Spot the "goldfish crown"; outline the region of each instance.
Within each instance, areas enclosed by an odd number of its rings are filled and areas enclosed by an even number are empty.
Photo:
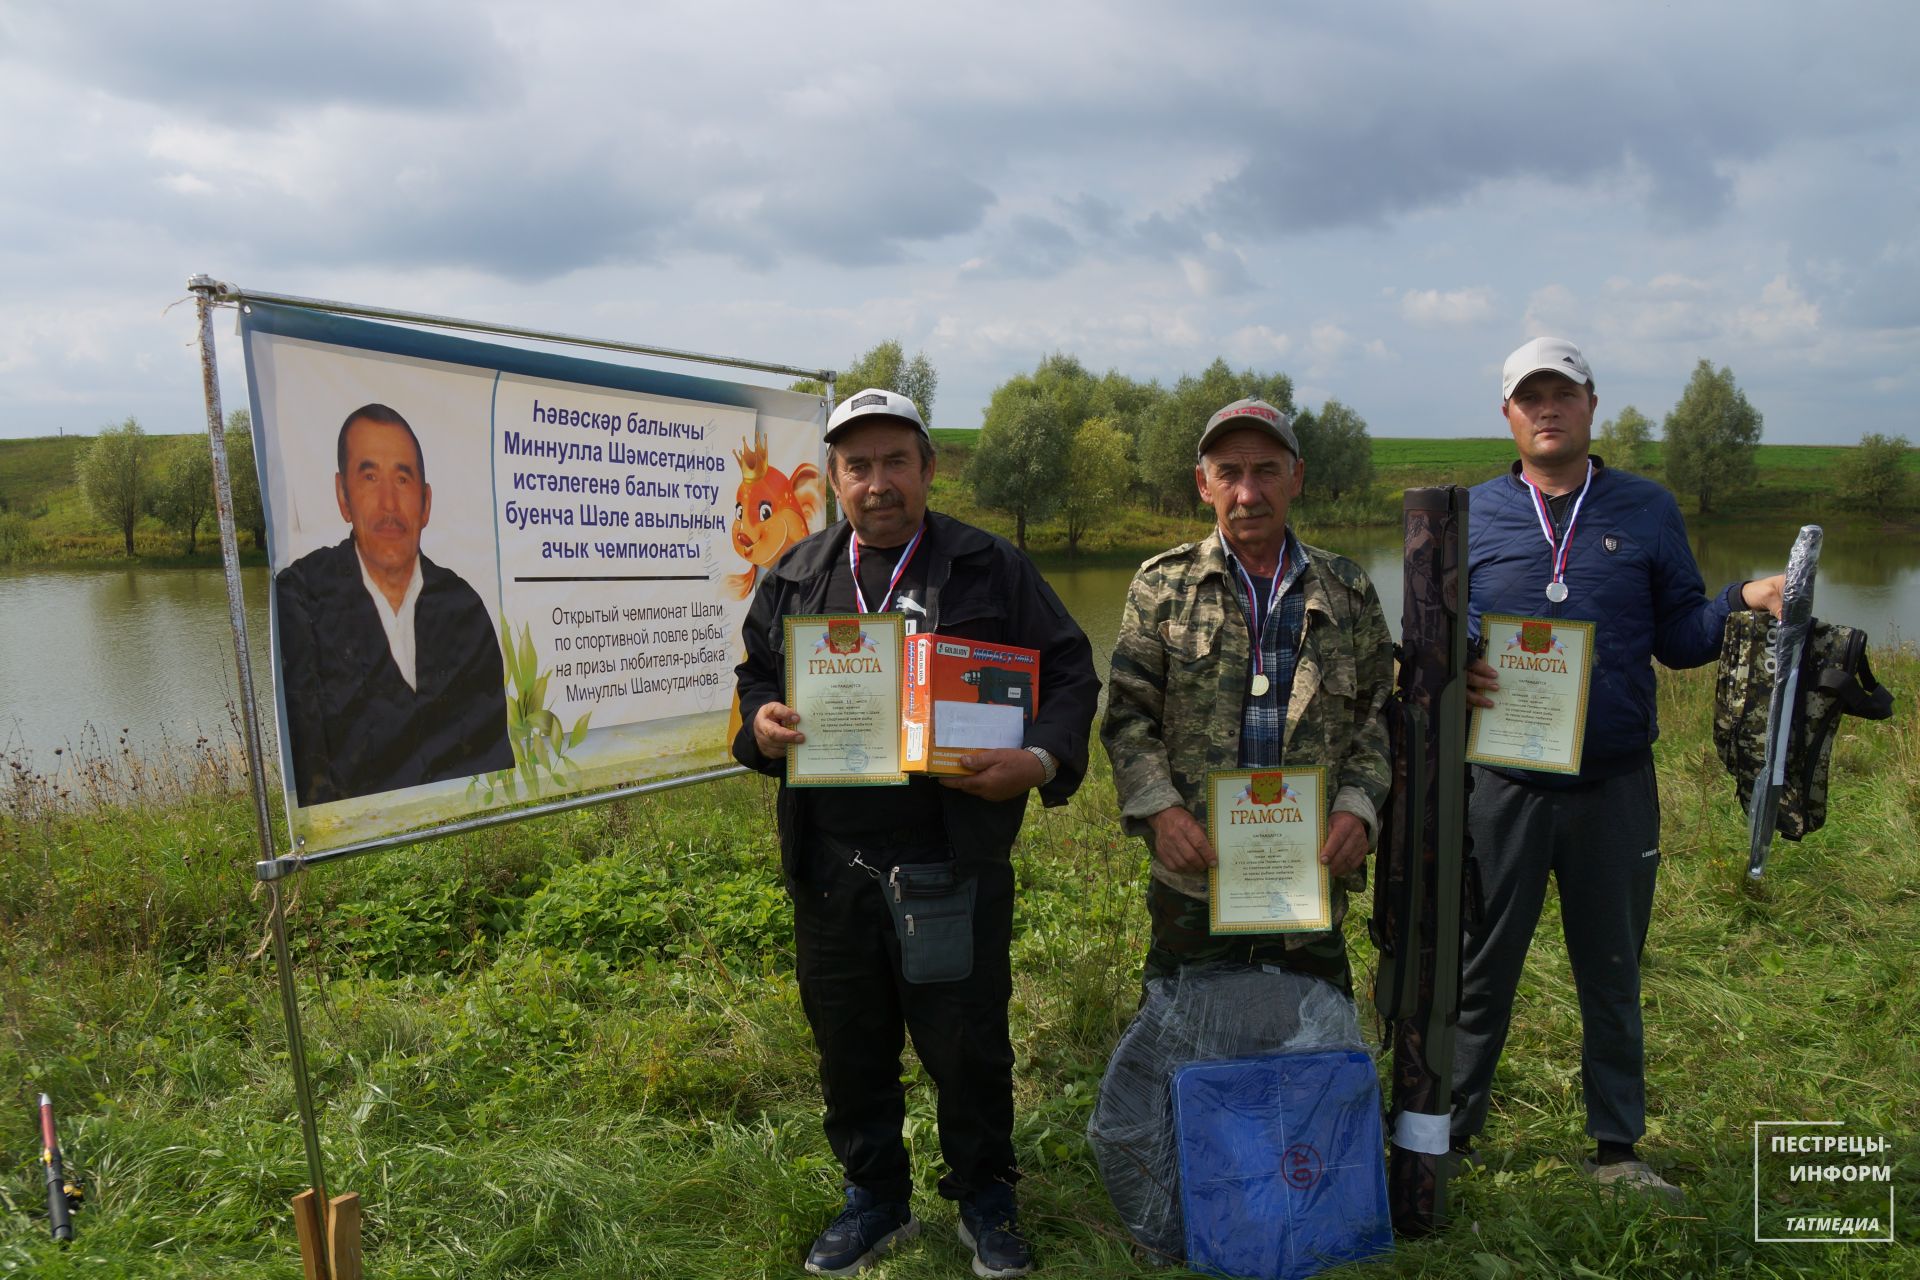
[[[743,449],[734,451],[736,459],[740,463],[743,481],[750,483],[765,475],[768,452],[766,445],[749,445],[743,439]]]

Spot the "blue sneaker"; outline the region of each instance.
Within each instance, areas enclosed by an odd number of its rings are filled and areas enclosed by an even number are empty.
[[[1028,1243],[1019,1233],[1017,1208],[1013,1189],[1009,1184],[996,1183],[962,1201],[959,1207],[959,1239],[973,1252],[972,1271],[983,1280],[996,1280],[1027,1275],[1032,1269],[1032,1257]]]
[[[877,1202],[870,1192],[854,1185],[846,1188],[844,1208],[817,1237],[804,1264],[807,1272],[818,1275],[843,1276],[860,1272],[890,1250],[916,1235],[920,1225],[906,1202]]]

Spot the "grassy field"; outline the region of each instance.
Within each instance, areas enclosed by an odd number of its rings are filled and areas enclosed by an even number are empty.
[[[821,1136],[812,1049],[793,983],[789,911],[776,881],[771,786],[744,778],[312,870],[291,884],[291,917],[331,1188],[364,1196],[369,1274],[384,1277],[793,1277],[810,1238],[837,1202],[837,1171]],[[1847,722],[1836,752],[1831,825],[1799,845],[1781,844],[1762,888],[1744,885],[1745,826],[1706,734],[1709,674],[1663,676],[1658,764],[1666,819],[1662,879],[1645,967],[1652,1130],[1643,1149],[1690,1194],[1684,1210],[1596,1191],[1572,1167],[1583,1149],[1575,1005],[1552,900],[1524,981],[1480,1171],[1458,1181],[1451,1229],[1344,1275],[1412,1277],[1911,1276],[1920,1272],[1920,1152],[1914,1148],[1920,1063],[1920,655],[1877,653],[1876,668],[1901,697],[1892,723]],[[249,877],[251,815],[216,744],[206,749],[204,794],[122,761],[85,759],[54,779],[0,765],[0,1131],[0,1273],[54,1279],[297,1275],[288,1201],[306,1177],[259,897]],[[1105,759],[1070,807],[1031,814],[1021,840],[1013,1018],[1023,1203],[1045,1276],[1163,1275],[1131,1258],[1082,1137],[1108,1052],[1131,1013],[1144,934],[1142,849],[1119,836]],[[1835,1119],[1896,1137],[1899,1246],[1753,1244],[1750,1127],[1759,1119]],[[32,1097],[43,1088],[58,1100],[70,1160],[90,1185],[75,1247],[46,1241]],[[875,1273],[887,1280],[966,1274],[949,1207],[926,1196],[930,1232]],[[922,1185],[938,1171],[932,1091],[910,1062],[909,1138]],[[1348,923],[1363,987],[1373,963],[1361,905]],[[140,804],[71,813],[75,797]]]
[[[1909,450],[1905,460],[1912,481],[1909,504],[1886,521],[1848,509],[1838,488],[1835,465],[1852,450],[1837,446],[1761,445],[1757,451],[1755,486],[1717,503],[1709,516],[1699,516],[1693,496],[1682,495],[1681,504],[1690,524],[1744,524],[1757,520],[1787,524],[1814,521],[1833,527],[1856,523],[1905,531],[1920,525],[1920,449]],[[1309,463],[1309,486],[1295,510],[1302,528],[1349,526],[1356,524],[1397,525],[1401,518],[1401,494],[1406,488],[1446,484],[1472,485],[1505,472],[1517,456],[1509,437],[1444,439],[1376,438],[1371,442],[1376,476],[1371,495],[1330,508],[1314,500]],[[1093,557],[1159,550],[1191,537],[1192,519],[1189,515],[1164,516],[1129,506],[1092,532],[1081,548]],[[977,507],[961,478],[978,432],[939,428],[933,432],[943,456],[935,490],[935,506],[1011,537],[1014,522],[1004,515]],[[1029,523],[1029,548],[1051,554],[1065,549],[1065,529],[1060,520]],[[1660,447],[1656,442],[1640,472],[1661,479]]]
[[[121,533],[96,519],[75,481],[76,460],[92,442],[92,437],[68,436],[0,440],[0,562],[44,563],[100,561],[126,564]],[[158,566],[220,564],[217,528],[211,516],[201,525],[198,551],[190,557],[182,553],[183,539],[153,515],[142,515],[135,528],[135,553],[142,563]],[[242,533],[243,560],[264,562],[264,555],[250,546],[250,536]],[[177,436],[152,436],[154,455],[158,457]],[[10,519],[24,518],[24,525],[4,526]]]

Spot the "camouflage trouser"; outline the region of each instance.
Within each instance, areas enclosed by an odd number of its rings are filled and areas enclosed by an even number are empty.
[[[1352,998],[1353,992],[1351,971],[1342,934],[1337,932],[1302,946],[1288,947],[1288,934],[1210,935],[1208,903],[1181,893],[1151,877],[1148,892],[1151,935],[1142,981],[1171,975],[1183,964],[1208,963],[1266,964],[1324,979]]]

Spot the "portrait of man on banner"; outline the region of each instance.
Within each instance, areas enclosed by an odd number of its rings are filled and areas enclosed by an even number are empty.
[[[433,562],[421,549],[421,538],[435,511],[425,449],[405,416],[386,404],[368,403],[348,411],[337,433],[334,497],[348,536],[298,558],[275,575],[275,596],[294,795],[303,807],[512,768],[502,658],[493,621],[480,595],[457,573]]]

